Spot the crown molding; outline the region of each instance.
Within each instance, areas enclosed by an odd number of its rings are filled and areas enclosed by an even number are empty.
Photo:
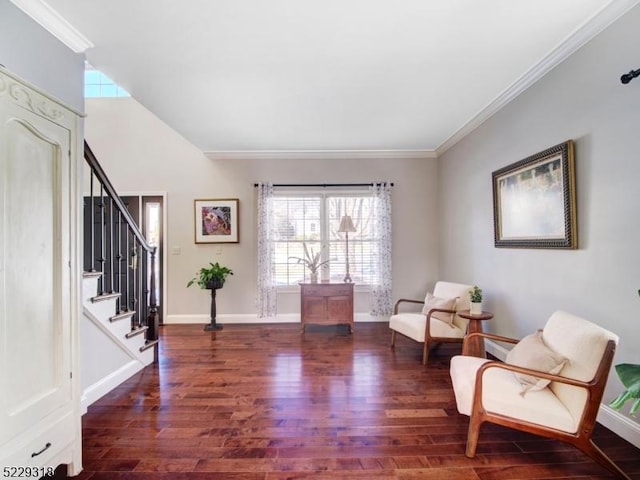
[[[48,31],[68,47],[75,53],[81,53],[94,46],[93,43],[82,34],[57,12],[45,2],[41,0],[11,0],[11,2],[19,8],[26,14]]]
[[[272,160],[276,159],[285,160],[319,160],[338,159],[342,160],[359,159],[386,159],[390,160],[407,159],[434,159],[438,157],[434,150],[283,150],[281,151],[273,150],[267,151],[205,151],[203,152],[206,157],[213,160]]]
[[[640,0],[612,0],[588,19],[539,62],[522,75],[458,130],[435,149],[437,156],[441,155],[477,128],[497,112],[539,80],[619,18],[640,2]]]

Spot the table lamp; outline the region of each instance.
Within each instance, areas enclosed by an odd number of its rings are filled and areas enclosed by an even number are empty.
[[[349,258],[348,235],[351,232],[356,232],[356,228],[355,228],[351,218],[349,215],[344,215],[341,220],[340,225],[338,231],[340,233],[345,233],[346,243],[346,274],[344,280],[345,283],[353,283],[349,272]]]

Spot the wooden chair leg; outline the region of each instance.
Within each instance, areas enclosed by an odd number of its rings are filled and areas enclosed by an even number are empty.
[[[390,347],[393,348],[394,348],[395,344],[396,332],[395,330],[391,330],[391,340]]]
[[[628,480],[631,480],[629,476],[618,467],[600,448],[595,445],[590,438],[589,441],[581,445],[578,445],[579,448],[600,465],[616,475],[620,478]]]
[[[465,455],[469,458],[475,457],[482,421],[478,417],[478,415],[473,415],[473,411],[470,417],[468,431],[467,442]]]
[[[429,347],[429,345],[427,341],[425,341],[423,349],[423,357],[422,361],[423,365],[427,365],[428,361]]]

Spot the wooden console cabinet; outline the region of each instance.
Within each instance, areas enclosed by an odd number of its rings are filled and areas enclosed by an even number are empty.
[[[301,313],[302,331],[304,332],[306,324],[332,325],[339,324],[348,324],[350,334],[353,330],[353,283],[301,283]]]

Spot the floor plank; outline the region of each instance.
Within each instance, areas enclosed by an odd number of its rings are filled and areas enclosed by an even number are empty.
[[[464,457],[468,418],[457,413],[449,376],[449,358],[460,351],[457,345],[444,345],[431,353],[428,367],[421,366],[421,346],[405,338],[397,338],[395,351],[390,349],[387,324],[357,324],[352,336],[341,327],[310,328],[301,335],[299,325],[225,325],[221,332],[204,332],[202,325],[168,325],[161,328],[160,362],[142,371],[90,406],[83,418],[84,470],[78,479],[180,480],[220,479],[231,480],[366,480],[389,480],[440,479],[453,480],[613,478],[609,473],[571,446],[493,425],[484,425],[475,459]],[[599,425],[593,438],[632,478],[640,480],[640,451]]]

